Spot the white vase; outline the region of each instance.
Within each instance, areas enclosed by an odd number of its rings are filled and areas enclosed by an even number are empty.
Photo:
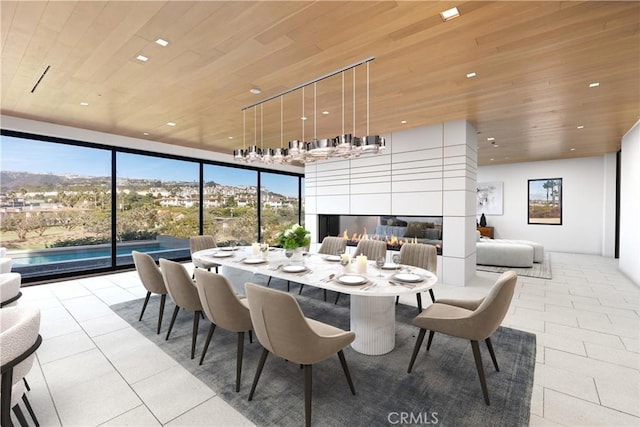
[[[293,254],[291,260],[294,263],[304,263],[303,252],[304,254],[305,249],[304,247],[300,247],[293,250]]]

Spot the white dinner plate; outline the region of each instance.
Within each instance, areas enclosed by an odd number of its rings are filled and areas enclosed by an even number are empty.
[[[424,280],[423,277],[417,274],[411,273],[397,273],[392,276],[393,279],[401,282],[412,283],[420,282]]]
[[[217,251],[219,252],[214,252],[211,256],[219,258],[230,257],[234,256],[234,253],[230,251],[226,251],[222,252],[223,251]]]
[[[243,263],[248,264],[258,264],[263,263],[268,261],[267,259],[261,258],[245,258],[247,259],[243,260]]]
[[[399,264],[391,263],[385,263],[382,268],[382,269],[389,270],[395,270],[399,268],[400,266]]]
[[[346,274],[348,275],[343,275],[338,277],[336,280],[340,283],[346,285],[360,285],[364,284],[368,281],[365,277],[357,275],[350,275]]]
[[[307,270],[307,267],[303,265],[289,265],[281,267],[283,268],[280,269],[285,272],[292,273],[299,273]]]
[[[325,260],[328,261],[336,262],[341,260],[341,257],[337,255],[329,255],[324,257]]]
[[[234,251],[238,249],[235,247],[221,247],[217,249],[220,249],[218,250],[225,251]]]

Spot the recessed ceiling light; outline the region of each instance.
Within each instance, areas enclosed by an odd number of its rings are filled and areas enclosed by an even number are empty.
[[[455,7],[452,8],[444,11],[440,13],[441,18],[442,18],[445,22],[460,16],[458,9]]]
[[[250,91],[253,94],[260,94],[262,91],[258,88],[251,88]]]
[[[174,122],[167,122],[167,125],[170,126],[176,126],[176,123]]]
[[[576,149],[575,148],[571,148],[570,151],[575,151]]]
[[[140,55],[137,56],[136,59],[142,62],[144,62],[148,61],[149,58],[145,56],[140,54]]]
[[[487,141],[493,141],[496,139],[493,137],[489,137],[488,136]]]
[[[90,104],[86,102],[81,102],[80,105],[84,106],[88,106]]]
[[[589,86],[590,88],[597,87],[601,84],[598,82],[592,82],[594,83],[590,83]]]
[[[498,144],[494,142],[493,141],[492,145],[494,148],[498,148],[499,146],[499,144]]]
[[[143,135],[147,136],[150,134],[147,132],[143,132]]]
[[[402,120],[401,123],[401,124],[405,124],[408,122],[406,120]]]
[[[163,47],[166,47],[169,43],[169,42],[161,38],[159,38],[154,42],[157,44]]]
[[[233,136],[229,136],[228,139],[233,139]]]
[[[466,76],[468,78],[472,78],[476,76],[476,73],[474,72],[469,72],[471,73],[467,73]]]
[[[323,116],[324,115],[328,115],[329,113],[329,111],[322,111]]]
[[[583,129],[584,127],[584,125],[581,125],[577,126],[577,129]]]
[[[306,116],[302,116],[301,119],[302,120],[307,120],[307,117]]]
[[[494,158],[490,158],[490,161],[494,161]]]

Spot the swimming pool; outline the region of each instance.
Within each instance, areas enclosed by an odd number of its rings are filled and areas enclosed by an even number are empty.
[[[106,257],[110,258],[111,254],[111,249],[102,247],[98,248],[90,248],[71,250],[65,248],[64,252],[57,248],[50,249],[51,253],[46,253],[46,251],[39,251],[35,254],[31,254],[9,255],[12,259],[12,265],[15,266],[41,264],[96,258]],[[141,252],[154,252],[171,250],[175,248],[166,247],[159,245],[154,245],[150,246],[143,246],[135,247],[129,246],[117,248],[116,256],[122,256],[129,255],[133,249]]]

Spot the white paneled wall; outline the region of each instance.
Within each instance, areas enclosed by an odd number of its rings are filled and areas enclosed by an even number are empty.
[[[305,168],[306,225],[312,233],[313,242],[318,242],[317,214],[443,216],[443,252],[439,268],[440,282],[456,285],[462,285],[475,274],[475,211],[477,155],[477,137],[475,129],[469,123],[461,120],[427,127],[407,130],[386,135],[387,147],[384,154],[364,156],[360,158],[348,160],[330,160],[307,164]]]

